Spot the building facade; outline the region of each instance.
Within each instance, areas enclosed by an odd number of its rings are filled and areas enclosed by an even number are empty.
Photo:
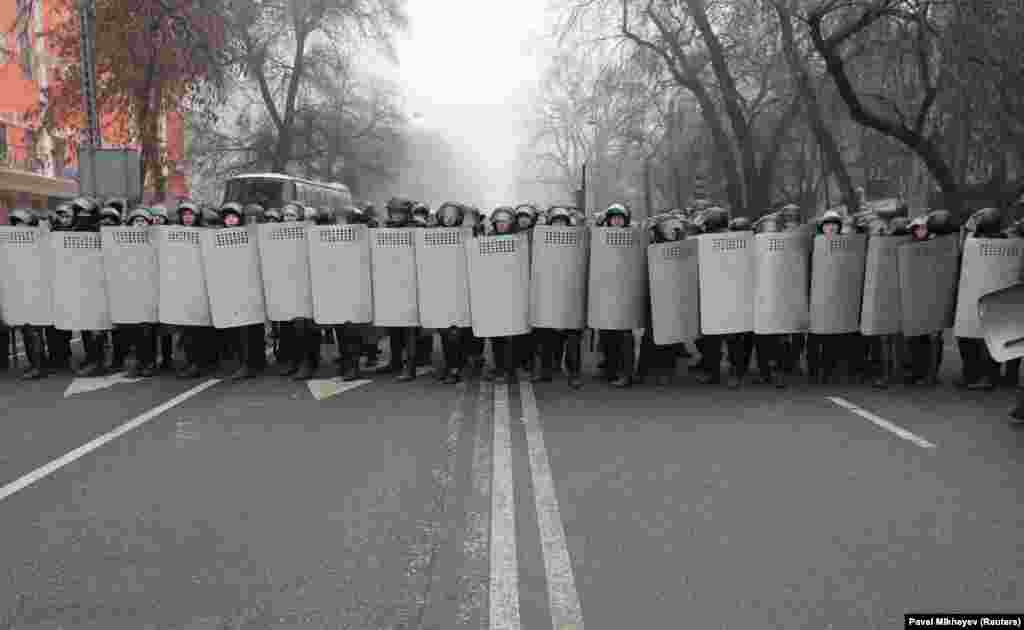
[[[78,59],[59,59],[47,44],[44,34],[51,26],[53,18],[53,0],[0,0],[0,223],[6,224],[9,210],[16,208],[46,209],[78,194],[78,137],[61,138],[46,132],[31,113],[41,106],[45,107],[48,88],[59,70],[67,64],[78,64]],[[188,196],[188,175],[184,152],[184,122],[179,112],[169,112],[160,123],[160,137],[168,157],[166,191],[169,198]],[[102,120],[105,139],[115,120],[109,115]],[[152,201],[157,197],[148,183],[143,200]],[[138,149],[134,144],[126,147]]]

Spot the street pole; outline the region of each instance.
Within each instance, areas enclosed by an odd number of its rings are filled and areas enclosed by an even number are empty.
[[[97,149],[103,144],[97,109],[96,92],[96,13],[95,0],[79,0],[80,26],[80,51],[83,100],[87,119],[86,142],[90,174],[88,192],[92,195],[97,195],[97,178],[96,157]],[[85,187],[81,179],[81,162],[80,166],[80,193]]]

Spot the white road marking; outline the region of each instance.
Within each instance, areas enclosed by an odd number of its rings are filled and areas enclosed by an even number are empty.
[[[145,379],[140,377],[132,378],[127,377],[125,372],[117,372],[117,373],[104,376],[94,377],[75,377],[66,389],[64,393],[64,398],[68,398],[74,395],[96,391],[112,387],[119,384],[129,384],[138,382]]]
[[[366,385],[373,381],[365,379],[350,381],[344,381],[341,377],[329,379],[312,379],[306,382],[309,390],[316,400],[319,401],[336,396],[346,391]]]
[[[917,435],[851,403],[840,397],[827,397],[831,402],[849,411],[866,419],[880,427],[890,432],[923,448],[929,449],[936,448],[936,445]]]
[[[518,573],[515,524],[514,481],[512,474],[510,417],[508,385],[500,384],[495,386],[494,393],[493,469],[492,478],[491,515],[490,594],[489,618],[491,630],[521,630],[518,585]]]
[[[478,615],[478,630],[489,630],[488,611],[484,609],[488,594],[488,553],[489,515],[491,488],[491,435],[485,432],[488,428],[492,413],[492,392],[490,383],[481,382],[476,404],[476,422],[474,433],[471,483],[463,539],[463,569],[459,578],[460,587],[456,618],[456,628],[464,630],[469,628],[474,615]]]
[[[584,630],[583,618],[572,566],[547,453],[545,448],[539,412],[531,383],[522,380],[520,387],[523,410],[523,419],[527,441],[536,508],[547,580],[552,626],[556,630],[571,628],[575,630]]]
[[[0,502],[6,498],[52,474],[58,470],[130,431],[152,420],[172,408],[218,383],[220,379],[211,379],[142,414],[114,429],[67,453],[59,458],[0,488]]]

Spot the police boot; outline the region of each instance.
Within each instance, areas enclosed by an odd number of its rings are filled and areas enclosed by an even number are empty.
[[[109,333],[111,341],[112,350],[111,355],[111,361],[109,365],[109,369],[114,372],[121,371],[124,367],[125,360],[127,356],[128,352],[129,331],[122,327],[118,327]]]
[[[1018,388],[1021,359],[1014,359],[1005,363],[1005,373],[1003,374],[1001,384],[1005,387]]]
[[[11,329],[0,322],[0,370],[5,371],[10,368],[10,357],[16,354],[13,347],[13,343],[15,336],[11,334]]]
[[[420,329],[416,329],[415,341],[416,345],[416,359],[415,363],[417,367],[431,366],[433,358],[433,335],[420,335]]]
[[[252,378],[255,374],[250,365],[250,355],[252,351],[248,331],[246,325],[233,330],[238,333],[239,341],[241,366],[229,377],[233,380],[240,380]]]
[[[417,361],[416,361],[418,329],[410,327],[400,333],[404,342],[403,344],[405,352],[404,363],[402,362],[403,356],[401,352],[393,359],[398,361],[400,366],[401,372],[397,380],[401,382],[406,382],[414,380],[416,376]]]
[[[616,387],[627,387],[632,385],[635,381],[635,370],[636,362],[634,348],[635,343],[632,331],[625,331],[622,337],[620,349],[621,354],[620,363],[622,370],[620,376],[611,384]]]
[[[76,376],[84,378],[94,377],[100,374],[102,367],[102,347],[103,341],[99,334],[88,331],[81,331],[81,337],[85,358],[83,362],[76,371]]]
[[[1013,424],[1018,425],[1024,425],[1024,389],[1018,389],[1017,395],[1018,395],[1017,403],[1013,410],[1009,414],[1013,420]]]
[[[402,358],[405,342],[402,329],[390,329],[388,336],[388,343],[390,351],[389,361],[386,365],[380,366],[376,369],[376,373],[381,374],[396,374],[400,372],[402,368]]]
[[[276,326],[277,330],[277,347],[276,358],[279,364],[278,375],[285,377],[294,375],[299,369],[298,353],[297,351],[299,339],[296,334],[294,322],[281,322]]]
[[[22,378],[26,380],[33,380],[41,378],[45,375],[44,354],[41,334],[31,326],[26,326],[22,328],[22,334],[29,365]]]
[[[169,371],[173,370],[174,364],[174,334],[159,334],[160,354],[160,362],[158,368],[162,371]]]
[[[318,329],[314,328],[311,321],[303,321],[298,330],[297,341],[301,344],[299,347],[303,353],[303,361],[298,371],[293,378],[293,380],[300,381],[311,379],[315,374],[320,352],[320,343],[321,335]]]
[[[342,363],[342,378],[346,381],[352,381],[360,378],[359,367],[360,356],[362,351],[362,345],[360,339],[350,340],[343,340]]]

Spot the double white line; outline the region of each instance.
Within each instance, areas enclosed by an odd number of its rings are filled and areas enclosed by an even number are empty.
[[[494,393],[493,466],[492,471],[490,561],[490,594],[489,623],[491,630],[521,630],[515,523],[514,482],[512,471],[512,443],[508,385],[496,385]],[[532,482],[544,561],[553,630],[584,630],[582,613],[546,449],[534,392],[529,382],[521,382],[520,389]]]

